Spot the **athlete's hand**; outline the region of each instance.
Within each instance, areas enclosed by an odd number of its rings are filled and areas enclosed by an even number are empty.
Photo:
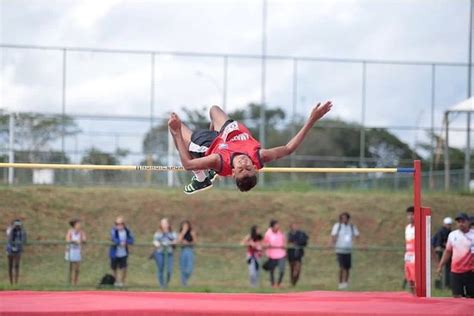
[[[319,103],[314,107],[310,115],[310,121],[313,123],[317,121],[323,117],[324,115],[330,111],[332,107],[332,102],[330,101],[328,101],[322,105]]]
[[[442,270],[441,266],[438,266],[436,270],[436,271],[440,277],[442,274]]]
[[[169,128],[171,133],[174,135],[178,134],[180,132],[182,123],[181,122],[181,121],[177,114],[173,112],[170,117],[168,123]]]

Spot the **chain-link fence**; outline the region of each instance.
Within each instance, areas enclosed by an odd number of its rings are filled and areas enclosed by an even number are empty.
[[[370,131],[383,129],[404,141],[411,148],[413,159],[421,152],[432,166],[425,170],[435,177],[432,172],[441,169],[437,144],[432,135],[441,135],[444,127],[441,123],[445,108],[465,95],[457,96],[451,100],[444,100],[440,107],[435,94],[445,87],[436,84],[436,75],[459,80],[471,66],[467,63],[323,58],[287,56],[149,51],[0,44],[3,55],[2,72],[8,67],[21,74],[29,71],[23,67],[28,62],[46,64],[57,75],[38,73],[28,87],[33,105],[28,106],[6,91],[5,108],[29,110],[48,116],[57,116],[61,125],[66,116],[77,124],[78,131],[70,135],[64,126],[55,140],[38,148],[8,144],[8,137],[0,140],[0,154],[5,158],[13,151],[17,162],[25,161],[24,155],[34,152],[39,156],[55,152],[50,161],[80,163],[93,147],[117,159],[120,149],[127,153],[119,159],[121,163],[134,164],[158,163],[165,164],[177,164],[178,160],[172,149],[166,129],[158,129],[155,135],[160,144],[151,150],[143,144],[149,131],[165,124],[165,117],[171,111],[179,111],[184,108],[197,109],[203,105],[221,103],[224,108],[233,102],[233,109],[241,109],[251,103],[261,103],[255,121],[249,123],[265,147],[273,141],[267,130],[272,128],[271,123],[261,119],[267,109],[281,107],[286,111],[285,123],[294,123],[306,115],[311,108],[313,101],[335,95],[334,102],[351,113],[351,121],[347,126],[327,125],[323,129],[336,129],[345,128],[350,136],[349,144],[357,144],[357,148],[347,155],[336,152],[319,156],[300,153],[285,161],[286,166],[328,165],[333,167],[364,166],[392,167],[409,165],[412,161],[389,156],[376,159],[367,156],[371,146],[368,140]],[[412,89],[405,84],[414,72],[424,84],[414,100],[398,100],[402,91]],[[188,86],[197,87],[210,97],[202,98],[198,95],[180,93],[177,102],[169,105],[163,96]],[[332,68],[334,80],[345,79],[352,83],[326,87],[328,81],[318,82],[313,73]],[[451,122],[450,138],[459,148],[468,130],[463,122]],[[380,103],[378,82],[386,82],[396,94]],[[109,87],[108,92],[103,95],[84,83],[97,77]],[[260,99],[250,94],[247,98],[242,87],[250,83],[260,86]],[[465,167],[463,154],[451,157],[452,170]],[[273,75],[283,73],[287,82],[284,91],[272,81]],[[382,115],[398,115],[397,125],[380,123]],[[142,176],[136,176],[129,182],[149,184],[155,182],[148,175],[145,182],[139,181]],[[115,183],[106,177],[96,176],[95,183]],[[452,188],[459,189],[457,172],[455,171]],[[134,88],[126,93],[119,89],[123,84]],[[276,96],[264,95],[266,90],[280,91]],[[290,136],[280,134],[279,143],[285,143]],[[152,176],[160,183],[170,183],[169,177],[163,182],[161,176]],[[59,184],[69,179],[58,173]],[[17,183],[24,183],[28,177],[17,177]],[[439,188],[438,184],[431,179],[430,188]],[[81,113],[84,107],[91,113]],[[387,108],[393,109],[388,112],[380,112]],[[353,186],[352,178],[346,185]],[[260,76],[261,63],[265,65]],[[392,187],[398,187],[395,180]],[[136,62],[136,67],[128,68]],[[293,176],[293,180],[302,176]],[[117,69],[122,69],[117,76]]]
[[[189,283],[190,290],[228,291],[243,290],[250,287],[245,247],[231,244],[199,244],[194,247],[195,256],[193,273]],[[403,261],[403,246],[367,246],[355,248],[353,254],[353,266],[350,279],[350,290],[396,291],[402,288],[404,278]],[[69,286],[69,264],[65,259],[66,243],[58,241],[33,241],[26,246],[22,255],[19,288],[63,288]],[[338,280],[338,267],[333,247],[311,245],[306,247],[300,279],[297,288],[308,290],[332,290],[337,288]],[[150,243],[138,243],[130,247],[129,264],[126,282],[127,287],[135,289],[155,289],[159,288],[155,259],[150,259],[155,247]],[[82,249],[83,259],[80,266],[79,288],[94,288],[98,286],[101,279],[104,275],[111,272],[108,254],[109,246],[108,242],[88,242]],[[173,274],[169,285],[170,289],[185,290],[180,283],[180,269],[179,265],[180,247],[174,249],[173,262]],[[261,268],[265,258],[260,261],[260,274],[259,289],[270,288],[269,274]],[[7,260],[3,257],[0,261],[0,283],[7,287]],[[286,261],[284,287],[289,287],[289,265]]]

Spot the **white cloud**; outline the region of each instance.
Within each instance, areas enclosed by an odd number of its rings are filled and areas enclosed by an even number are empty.
[[[71,19],[73,23],[77,24],[80,27],[89,29],[95,26],[98,20],[106,16],[112,8],[118,5],[123,1],[119,0],[102,0],[98,1],[92,0],[82,0],[77,2],[70,10],[67,16],[66,20]]]

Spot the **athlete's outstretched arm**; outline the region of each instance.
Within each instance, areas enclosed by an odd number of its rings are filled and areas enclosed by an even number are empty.
[[[220,160],[217,155],[212,155],[200,158],[193,159],[191,155],[188,150],[188,145],[185,141],[182,135],[181,128],[182,124],[180,119],[176,113],[172,113],[168,122],[168,125],[176,147],[179,153],[180,159],[183,166],[186,170],[200,170],[213,169],[217,170],[219,166]]]
[[[262,149],[260,153],[263,162],[269,162],[283,157],[292,154],[300,145],[315,123],[327,113],[331,110],[332,105],[331,101],[328,101],[324,104],[318,103],[312,111],[308,119],[300,130],[286,145],[272,148],[268,149]]]

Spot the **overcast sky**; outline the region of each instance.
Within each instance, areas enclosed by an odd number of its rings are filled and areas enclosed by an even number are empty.
[[[1,37],[0,43],[54,46],[240,54],[261,54],[262,1],[126,1],[112,0],[52,1],[0,0]],[[276,55],[464,63],[468,61],[469,0],[421,1],[386,0],[358,1],[269,1],[267,24],[267,54]],[[67,56],[67,112],[78,113],[149,115],[150,111],[150,55],[69,52]],[[411,66],[367,64],[366,125],[430,125],[431,89],[431,66]],[[56,113],[61,111],[62,52],[2,48],[0,76],[1,90],[0,107],[11,111],[36,110]],[[222,103],[222,59],[157,55],[155,62],[155,115],[159,117],[182,107],[194,108]],[[298,64],[297,114],[305,115],[316,101],[330,99],[336,104],[331,116],[357,122],[361,120],[361,89],[362,65],[356,64],[302,62]],[[259,102],[261,97],[260,60],[229,58],[227,108],[232,109],[242,107],[251,102]],[[442,113],[447,107],[467,97],[467,67],[436,67],[436,125],[441,126]],[[266,100],[269,106],[282,106],[291,114],[293,73],[291,60],[270,60],[267,64]],[[115,138],[120,145],[139,151],[141,146],[141,136],[149,126],[142,124],[105,124],[101,122],[81,122],[81,128],[93,136],[82,138],[78,147],[83,148],[93,143],[102,146],[115,146],[108,137],[100,138],[96,132],[120,130],[133,136]],[[465,134],[453,132],[452,139],[457,146],[465,146]],[[395,132],[408,143],[413,144],[415,132]],[[465,118],[459,118],[454,124],[465,124]],[[76,144],[68,140],[68,149]]]

